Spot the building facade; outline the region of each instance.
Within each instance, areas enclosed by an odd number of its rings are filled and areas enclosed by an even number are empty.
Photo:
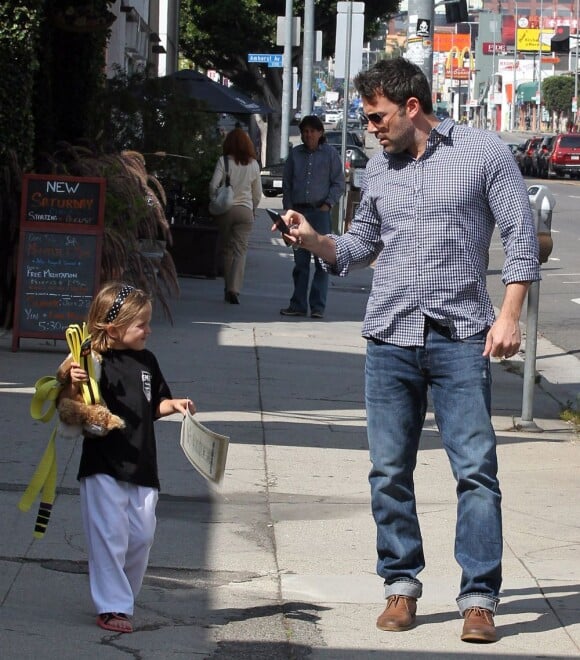
[[[178,60],[179,14],[180,0],[120,0],[110,9],[118,16],[111,28],[111,35],[107,50],[107,76],[112,77],[118,69],[128,74],[147,71],[150,75],[157,76],[169,75],[177,70]]]

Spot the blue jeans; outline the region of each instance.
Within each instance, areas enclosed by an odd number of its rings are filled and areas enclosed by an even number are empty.
[[[453,340],[443,332],[427,325],[424,347],[404,347],[368,341],[365,366],[368,437],[372,467],[369,475],[373,513],[377,528],[377,572],[385,580],[385,597],[399,594],[419,598],[423,588],[417,577],[425,565],[421,534],[417,514],[413,478],[420,437],[427,407],[427,387],[431,388],[435,419],[455,478],[458,501],[455,540],[455,558],[463,570],[457,601],[461,614],[470,607],[483,607],[495,612],[501,583],[502,538],[501,497],[497,475],[496,439],[490,416],[491,378],[489,359],[482,356],[486,331],[465,340]]]
[[[290,301],[290,308],[307,314],[309,303],[311,311],[324,312],[326,305],[329,275],[323,269],[318,258],[314,256],[315,269],[309,295],[308,290],[310,271],[310,264],[313,256],[309,251],[301,248],[294,251],[294,258],[295,262],[293,273],[294,291]],[[303,211],[308,221],[316,231],[322,234],[328,234],[331,230],[331,219],[330,212],[317,209]]]

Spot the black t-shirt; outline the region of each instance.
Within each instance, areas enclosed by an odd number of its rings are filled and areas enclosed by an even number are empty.
[[[162,374],[155,356],[149,350],[110,350],[102,355],[100,386],[101,398],[111,411],[123,419],[126,425],[125,429],[115,429],[103,437],[85,435],[78,476],[80,478],[99,473],[109,475],[120,481],[130,482],[138,485],[159,488],[156,448],[154,429],[155,413],[161,401],[172,397],[170,390]]]

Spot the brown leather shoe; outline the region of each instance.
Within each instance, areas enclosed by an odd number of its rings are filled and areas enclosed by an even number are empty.
[[[379,629],[387,631],[403,631],[411,629],[415,625],[416,619],[416,608],[417,598],[400,595],[393,595],[388,598],[385,610],[378,618],[376,624]]]
[[[462,641],[478,643],[492,643],[497,641],[496,629],[494,623],[493,614],[490,610],[479,607],[474,607],[466,610],[464,614],[464,623],[461,638]]]

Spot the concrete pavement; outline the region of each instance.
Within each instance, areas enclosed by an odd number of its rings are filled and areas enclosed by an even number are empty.
[[[162,492],[158,509],[158,529],[148,572],[135,614],[135,633],[117,636],[97,628],[90,600],[76,477],[80,444],[58,439],[58,495],[46,536],[40,541],[31,537],[37,507],[25,515],[16,506],[45,447],[51,426],[33,422],[28,413],[32,385],[39,376],[53,373],[66,349],[64,343],[23,340],[20,352],[11,353],[9,334],[0,337],[0,419],[2,423],[0,499],[3,532],[0,538],[0,656],[7,660],[38,660],[224,658],[342,660],[387,657],[395,659],[568,658],[580,656],[580,507],[578,495],[580,448],[575,431],[559,419],[560,407],[580,393],[579,361],[539,338],[537,367],[542,377],[535,389],[534,418],[543,433],[517,432],[513,426],[521,411],[522,355],[507,362],[494,362],[494,423],[498,436],[501,484],[504,496],[505,561],[502,600],[496,619],[500,638],[495,645],[475,646],[460,642],[461,623],[455,604],[460,572],[453,558],[455,487],[431,413],[426,421],[416,476],[417,495],[427,560],[417,628],[404,633],[380,632],[374,623],[383,606],[382,583],[375,573],[375,528],[370,514],[363,386],[364,344],[359,331],[372,275],[369,269],[332,282],[325,320],[282,318],[277,311],[288,303],[291,290],[292,253],[269,228],[266,212],[260,211],[251,240],[245,285],[239,306],[223,304],[223,280],[181,279],[182,297],[173,303],[174,325],[157,316],[150,343],[176,396],[193,397],[202,423],[232,437],[223,486],[212,488],[194,472],[179,449],[179,418],[157,424]],[[263,206],[281,206],[278,199],[264,201]]]

